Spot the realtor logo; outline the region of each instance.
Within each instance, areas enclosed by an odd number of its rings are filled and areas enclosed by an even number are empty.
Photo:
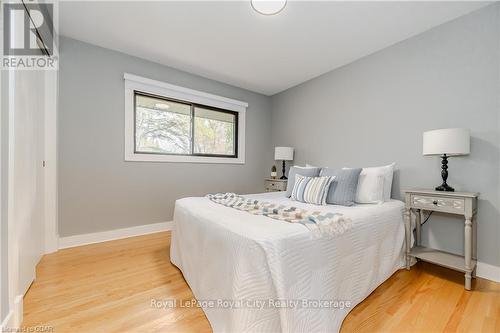
[[[54,57],[55,50],[54,33],[54,3],[29,1],[27,2],[22,1],[13,3],[3,3],[3,51],[2,68],[25,69],[57,69],[56,57]]]

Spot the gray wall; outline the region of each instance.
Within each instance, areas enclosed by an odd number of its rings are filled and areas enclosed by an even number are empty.
[[[187,196],[197,196],[216,191],[232,191],[242,193],[263,192],[263,178],[269,174],[271,154],[270,98],[264,96],[170,68],[134,57],[67,38],[60,37],[59,113],[58,137],[59,147],[59,235],[66,236],[114,229],[172,220],[175,199]],[[124,162],[124,72],[130,73],[210,93],[248,102],[246,125],[246,163],[242,165],[135,162]]]
[[[440,158],[422,156],[422,132],[431,129],[453,127],[470,127],[472,135],[472,152],[469,156],[451,159],[449,183],[458,190],[481,192],[479,207],[478,257],[480,261],[500,266],[499,236],[500,232],[499,197],[499,37],[499,6],[493,5],[438,27],[272,97],[272,138],[275,145],[289,145],[296,148],[296,163],[307,163],[323,166],[374,166],[396,162],[398,167],[393,187],[393,197],[401,198],[401,189],[416,187],[430,188],[440,184]],[[463,223],[455,218],[435,215],[423,228],[424,243],[459,254],[463,248]]]

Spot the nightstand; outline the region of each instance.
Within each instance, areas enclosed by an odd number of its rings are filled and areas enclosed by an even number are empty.
[[[266,192],[271,192],[286,191],[287,184],[287,180],[277,179],[265,179],[265,188]]]
[[[447,192],[427,190],[409,190],[405,192],[406,209],[404,214],[405,220],[406,244],[406,267],[409,271],[411,257],[452,269],[460,271],[465,273],[465,290],[471,290],[471,280],[476,264],[477,212],[477,202],[479,193],[457,192]],[[439,212],[459,215],[463,216],[465,220],[464,247],[464,256],[457,255],[426,247],[421,245],[421,228],[422,216],[424,211],[431,212],[435,211]],[[412,232],[411,223],[412,214],[415,214],[416,219],[416,235],[415,246],[411,248],[411,236]]]

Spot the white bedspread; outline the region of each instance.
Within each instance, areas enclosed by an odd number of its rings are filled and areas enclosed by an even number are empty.
[[[254,215],[217,204],[206,198],[184,198],[176,202],[171,248],[171,260],[182,272],[197,299],[206,305],[204,310],[215,332],[337,332],[348,312],[398,269],[404,266],[404,225],[402,215],[404,204],[395,200],[379,205],[360,205],[348,207],[330,205],[321,207],[293,202],[299,208],[339,212],[352,219],[352,228],[344,234],[328,239],[314,239],[305,226]],[[261,200],[292,205],[283,192],[250,195]],[[316,303],[317,301],[343,301],[343,303]],[[348,307],[331,308],[343,304]],[[279,303],[273,300],[289,301]],[[262,310],[256,307],[266,305]]]

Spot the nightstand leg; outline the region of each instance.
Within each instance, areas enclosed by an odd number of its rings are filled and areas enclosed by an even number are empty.
[[[421,245],[421,211],[422,210],[418,209],[415,211],[416,217],[416,245],[419,246]]]
[[[471,217],[466,217],[465,224],[465,229],[464,233],[465,237],[464,241],[465,263],[465,267],[466,271],[465,276],[465,290],[471,290],[471,275],[472,253],[472,224]]]
[[[471,272],[466,272],[465,275],[465,290],[466,290],[470,291],[471,289],[472,280],[472,276]]]
[[[410,260],[411,240],[411,220],[410,209],[406,209],[404,213],[405,232],[406,260],[406,269],[410,271]]]
[[[477,216],[475,215],[473,215],[471,220],[472,224],[472,258],[473,260],[477,260]],[[476,278],[476,271],[477,267],[475,267],[472,273],[472,278]]]
[[[472,259],[476,259],[477,261],[477,217],[478,216],[474,215],[471,220],[472,224]]]

